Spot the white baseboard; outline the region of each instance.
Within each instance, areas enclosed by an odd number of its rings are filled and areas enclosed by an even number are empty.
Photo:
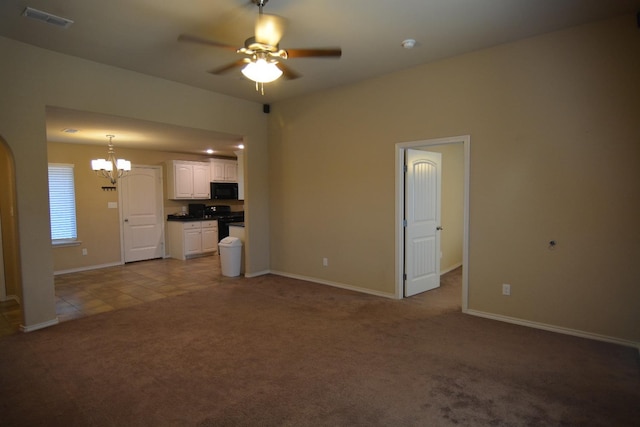
[[[464,264],[461,262],[452,266],[446,270],[445,271],[441,271],[440,274],[441,276],[454,270],[462,266]]]
[[[312,277],[305,276],[294,274],[278,271],[271,271],[271,273],[277,275],[306,281],[330,286],[334,287],[353,291],[387,298],[396,299],[395,294],[391,293],[387,293],[340,283],[325,280]]]
[[[73,269],[54,271],[54,276],[56,275],[60,275],[79,272],[100,269],[110,267],[123,265],[123,263],[121,262],[114,262],[116,263],[112,263],[97,265],[82,267]]]
[[[250,278],[261,276],[268,274],[272,273],[271,272],[270,270],[264,270],[262,271],[250,273],[245,273],[243,277]]]
[[[20,325],[20,330],[23,332],[30,332],[45,328],[56,325],[60,322],[59,321],[57,317],[56,318],[51,320],[33,325],[27,326]]]
[[[505,316],[474,310],[468,309],[462,311],[465,313],[471,315],[519,325],[544,330],[552,332],[584,338],[616,344],[628,347],[637,348],[640,352],[640,342],[636,342],[583,331],[552,325],[536,322]]]
[[[20,304],[21,301],[19,296],[15,295],[6,295],[4,298],[0,299],[2,302],[13,300]]]

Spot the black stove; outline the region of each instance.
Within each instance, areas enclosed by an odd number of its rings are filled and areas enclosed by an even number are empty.
[[[221,220],[233,220],[232,222],[244,221],[244,211],[231,211],[230,206],[226,205],[214,205],[212,206],[206,206],[203,211],[203,217],[205,218]]]
[[[228,236],[229,236],[229,224],[236,222],[244,222],[244,211],[231,211],[230,205],[214,205],[210,206],[206,206],[203,212],[204,217],[218,220],[218,239],[219,241]]]

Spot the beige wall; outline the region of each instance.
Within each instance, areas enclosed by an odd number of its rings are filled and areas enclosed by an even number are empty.
[[[45,128],[45,109],[47,105],[141,119],[240,135],[244,135],[246,191],[245,209],[247,217],[247,269],[249,274],[269,270],[268,214],[269,192],[267,184],[268,168],[266,134],[267,121],[260,104],[244,101],[152,77],[44,50],[0,37],[0,54],[3,59],[0,69],[0,79],[3,83],[3,93],[0,99],[0,133],[13,152],[16,165],[16,180],[22,279],[24,324],[28,329],[46,325],[55,319],[53,276],[53,257],[49,237],[47,170],[47,148]]]
[[[469,309],[640,343],[640,277],[634,265],[640,257],[640,142],[640,41],[634,15],[584,26],[452,58],[348,86],[274,104],[270,118],[271,266],[273,270],[393,294],[395,285],[394,236],[395,170],[395,143],[469,134],[471,138]],[[512,284],[512,297],[501,296],[501,283]],[[552,252],[546,244],[554,238],[559,244]],[[329,257],[329,267],[322,267],[321,257]]]
[[[263,116],[260,105],[51,52],[0,37],[0,81],[5,82],[0,103],[0,134],[7,142],[15,158],[20,253],[25,326],[38,326],[54,319],[53,258],[49,240],[46,164],[45,107],[50,105],[245,135],[246,153],[247,266],[250,274],[271,269],[393,294],[396,274],[394,261],[395,143],[466,134],[471,137],[469,307],[473,310],[640,342],[640,281],[633,264],[640,258],[639,198],[640,118],[640,43],[634,15],[618,19],[542,36],[445,60],[334,90],[273,104],[271,116]],[[512,297],[501,297],[500,284],[512,283]],[[550,252],[546,242],[556,239],[559,247]],[[269,146],[264,135],[269,117]],[[329,267],[322,267],[321,258],[329,258]]]
[[[106,141],[104,146],[56,143],[48,142],[48,162],[53,163],[62,163],[73,164],[76,194],[76,210],[78,239],[83,243],[79,246],[57,247],[53,248],[54,272],[60,272],[121,263],[121,234],[118,209],[108,209],[108,202],[119,202],[117,191],[103,191],[102,187],[111,185],[109,181],[96,175],[90,168],[91,159],[106,157]],[[176,153],[126,149],[115,146],[117,156],[132,161],[133,165],[163,166],[163,193],[165,197],[163,203],[165,214],[180,212],[182,207],[187,208],[189,201],[166,200],[167,189],[165,162],[171,160],[193,160],[208,161],[209,157]],[[240,209],[243,203],[239,201],[224,202]],[[200,202],[212,204],[211,200],[199,201],[194,200],[193,203]],[[83,248],[87,250],[87,255],[82,255]]]

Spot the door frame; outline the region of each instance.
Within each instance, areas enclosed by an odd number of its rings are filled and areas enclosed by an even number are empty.
[[[148,168],[156,170],[159,170],[160,183],[156,185],[156,190],[159,194],[159,199],[162,201],[160,214],[162,222],[161,233],[161,243],[163,247],[162,254],[162,258],[167,258],[166,237],[164,207],[164,173],[162,165],[145,165],[133,164],[131,169],[138,168]],[[124,266],[125,262],[124,224],[123,209],[123,202],[122,191],[118,191],[118,209],[121,255],[120,264]]]
[[[4,257],[2,239],[2,222],[0,219],[0,302],[7,300],[6,285],[4,267]]]
[[[469,196],[470,174],[470,135],[458,136],[397,143],[395,149],[396,175],[396,217],[395,221],[396,227],[396,237],[395,252],[396,256],[395,267],[396,275],[395,298],[404,299],[404,265],[405,249],[404,226],[405,194],[405,182],[404,178],[405,154],[406,149],[426,148],[433,146],[451,144],[463,144],[464,158],[464,170],[463,219],[463,247],[462,296],[462,312],[466,311],[468,307],[468,291],[469,285],[468,281],[469,263]]]

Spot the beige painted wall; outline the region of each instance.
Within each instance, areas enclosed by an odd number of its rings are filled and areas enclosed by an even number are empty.
[[[103,191],[102,187],[111,185],[109,181],[96,175],[90,168],[91,159],[106,157],[106,141],[104,146],[56,143],[48,142],[48,162],[53,163],[63,163],[74,164],[74,174],[76,194],[76,210],[78,237],[82,244],[78,246],[53,247],[54,272],[60,272],[121,263],[121,234],[118,209],[108,209],[108,202],[119,202],[117,191]],[[163,203],[165,215],[180,212],[182,207],[188,207],[188,201],[166,200],[166,171],[165,162],[171,160],[191,160],[208,161],[209,157],[176,153],[142,150],[123,149],[115,146],[117,156],[131,161],[135,165],[161,166],[163,170],[163,193],[165,197]],[[233,205],[233,209],[241,209],[242,201],[228,201],[224,204]],[[210,200],[200,201],[189,201],[194,203],[198,202],[213,204]],[[87,249],[87,256],[82,255],[82,249]]]
[[[471,138],[469,309],[640,343],[640,277],[634,265],[640,257],[640,142],[640,39],[634,15],[558,32],[452,58],[348,86],[274,104],[270,118],[271,265],[274,270],[393,294],[396,276],[394,255],[395,229],[395,143],[469,134]],[[501,296],[501,283],[512,284],[512,297]],[[552,238],[559,243],[554,251],[546,247]],[[329,257],[329,267],[322,267],[321,257]]]
[[[245,210],[247,217],[247,269],[249,274],[269,270],[268,208],[269,200],[266,128],[267,122],[261,104],[244,101],[160,79],[48,51],[0,37],[0,54],[3,59],[0,69],[0,79],[3,83],[3,94],[0,98],[0,134],[7,142],[13,152],[15,159],[23,297],[24,324],[27,329],[47,324],[55,319],[53,276],[53,257],[49,237],[47,170],[47,148],[45,128],[45,109],[47,105],[135,118],[240,135],[244,135],[246,189]]]

